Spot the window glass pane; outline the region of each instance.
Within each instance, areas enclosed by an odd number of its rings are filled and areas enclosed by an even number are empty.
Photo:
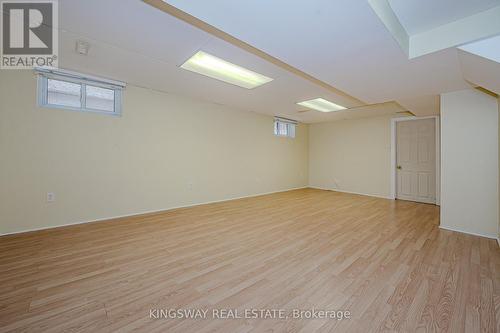
[[[51,79],[47,79],[47,88],[48,92],[47,99],[48,104],[65,106],[76,107],[81,108],[81,86],[80,84],[57,80]]]
[[[274,125],[274,134],[278,136],[284,136],[292,138],[295,138],[295,133],[296,125],[292,123],[284,122],[277,120],[275,120]]]
[[[286,124],[280,122],[279,125],[279,135],[285,136],[287,131]]]
[[[289,124],[288,127],[289,125],[288,132],[288,136],[292,138],[295,138],[295,126],[297,125],[293,124]]]
[[[105,88],[98,87],[87,85],[86,88],[86,108],[110,112],[114,112],[114,106],[115,94],[114,90]]]

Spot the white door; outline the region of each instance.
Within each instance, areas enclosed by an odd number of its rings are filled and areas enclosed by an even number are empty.
[[[407,200],[428,203],[436,203],[436,150],[435,118],[426,119],[402,121],[397,122],[396,141],[397,139],[396,162],[396,167],[397,199]]]

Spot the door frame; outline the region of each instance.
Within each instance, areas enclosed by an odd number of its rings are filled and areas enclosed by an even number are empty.
[[[436,205],[440,205],[440,116],[427,116],[423,117],[409,116],[408,117],[392,118],[391,121],[391,149],[390,172],[391,172],[390,179],[390,199],[396,200],[396,179],[397,175],[396,170],[396,144],[397,140],[396,133],[396,126],[398,122],[405,121],[409,121],[427,119],[435,119],[435,138],[436,150],[435,148],[436,155],[435,160],[436,164],[435,168],[436,182]]]

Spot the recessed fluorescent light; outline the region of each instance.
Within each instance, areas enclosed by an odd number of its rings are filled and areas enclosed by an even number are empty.
[[[191,71],[216,79],[232,84],[245,88],[250,89],[257,87],[273,80],[273,79],[238,66],[209,54],[202,51],[199,51],[182,65],[181,68]]]
[[[329,112],[342,110],[347,108],[340,105],[338,105],[322,98],[318,98],[310,100],[296,103],[299,105],[312,109],[323,112]]]

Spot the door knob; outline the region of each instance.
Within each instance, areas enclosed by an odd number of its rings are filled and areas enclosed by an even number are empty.
[[[402,168],[399,164],[397,167],[398,170],[401,170]]]

